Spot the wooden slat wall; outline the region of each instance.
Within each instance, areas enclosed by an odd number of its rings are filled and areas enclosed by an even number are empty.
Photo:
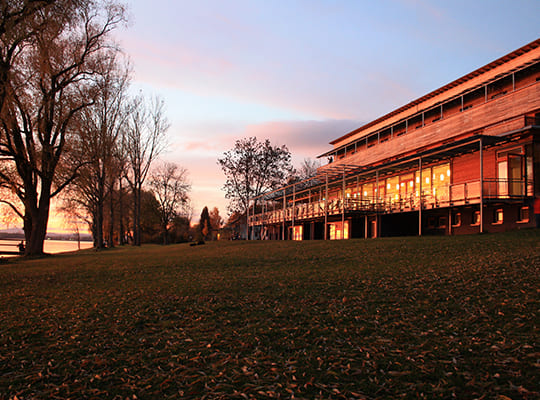
[[[540,83],[535,84],[489,101],[485,103],[417,129],[411,128],[408,133],[391,139],[385,142],[366,149],[365,145],[358,148],[357,153],[327,165],[334,167],[343,163],[363,166],[378,162],[388,158],[406,154],[424,148],[432,147],[445,141],[472,132],[490,135],[498,135],[525,126],[525,115],[540,110]],[[320,171],[324,171],[326,166],[322,166]]]
[[[452,184],[458,184],[465,183],[480,179],[479,156],[479,152],[471,154],[467,154],[453,159],[452,164]],[[483,169],[484,179],[495,179],[497,174],[496,165],[496,149],[483,150]]]

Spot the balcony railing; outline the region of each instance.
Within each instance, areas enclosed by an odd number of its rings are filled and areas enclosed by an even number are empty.
[[[350,214],[395,213],[419,210],[420,204],[420,195],[413,193],[406,195],[395,195],[382,198],[370,197],[359,199],[355,198],[335,199],[299,203],[289,207],[258,213],[249,216],[249,225],[275,224],[285,222],[306,220],[342,214]],[[422,209],[430,209],[468,204],[478,204],[482,200],[498,200],[523,199],[527,194],[531,195],[532,186],[523,180],[484,179],[483,184],[483,194],[480,189],[480,181],[475,181],[438,187],[433,190],[423,191],[422,198]]]

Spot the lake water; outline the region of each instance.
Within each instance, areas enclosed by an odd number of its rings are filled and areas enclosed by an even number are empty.
[[[79,246],[77,241],[53,240],[45,240],[44,245],[44,252],[52,254],[66,252],[75,251],[79,250]],[[17,246],[20,240],[0,240],[0,253],[3,251],[19,251]],[[93,242],[81,241],[80,244],[80,250],[93,247]],[[8,257],[8,255],[4,255],[0,254],[0,257]]]

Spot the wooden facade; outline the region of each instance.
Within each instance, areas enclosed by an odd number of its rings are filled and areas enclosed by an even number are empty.
[[[453,234],[501,231],[535,226],[532,204],[535,194],[540,197],[540,39],[523,47],[331,142],[333,148],[318,157],[329,160],[327,164],[319,168],[316,177],[283,187],[252,200],[248,217],[251,239],[339,239],[402,235]]]

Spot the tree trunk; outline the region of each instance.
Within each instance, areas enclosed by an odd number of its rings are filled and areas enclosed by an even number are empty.
[[[113,197],[114,191],[114,182],[112,182],[110,190],[110,213],[109,234],[109,245],[111,248],[114,247],[114,195]]]
[[[101,250],[104,246],[103,231],[103,202],[101,198],[97,201],[96,208],[96,219],[95,223],[96,231],[96,248]]]
[[[46,235],[48,221],[49,217],[50,199],[50,184],[44,183],[41,189],[41,194],[38,203],[31,201],[27,201],[25,205],[24,230],[26,243],[25,250],[25,255],[30,256],[38,256],[44,254],[44,242]]]
[[[163,243],[164,245],[168,245],[168,234],[167,223],[163,223],[162,225],[163,239]]]
[[[141,189],[137,184],[133,192],[134,197],[134,207],[133,211],[134,215],[133,220],[133,245],[137,246],[141,246],[141,228],[140,226],[141,222],[140,218],[141,208]]]
[[[125,242],[124,223],[123,202],[122,178],[120,178],[119,181],[119,244],[124,246]]]

